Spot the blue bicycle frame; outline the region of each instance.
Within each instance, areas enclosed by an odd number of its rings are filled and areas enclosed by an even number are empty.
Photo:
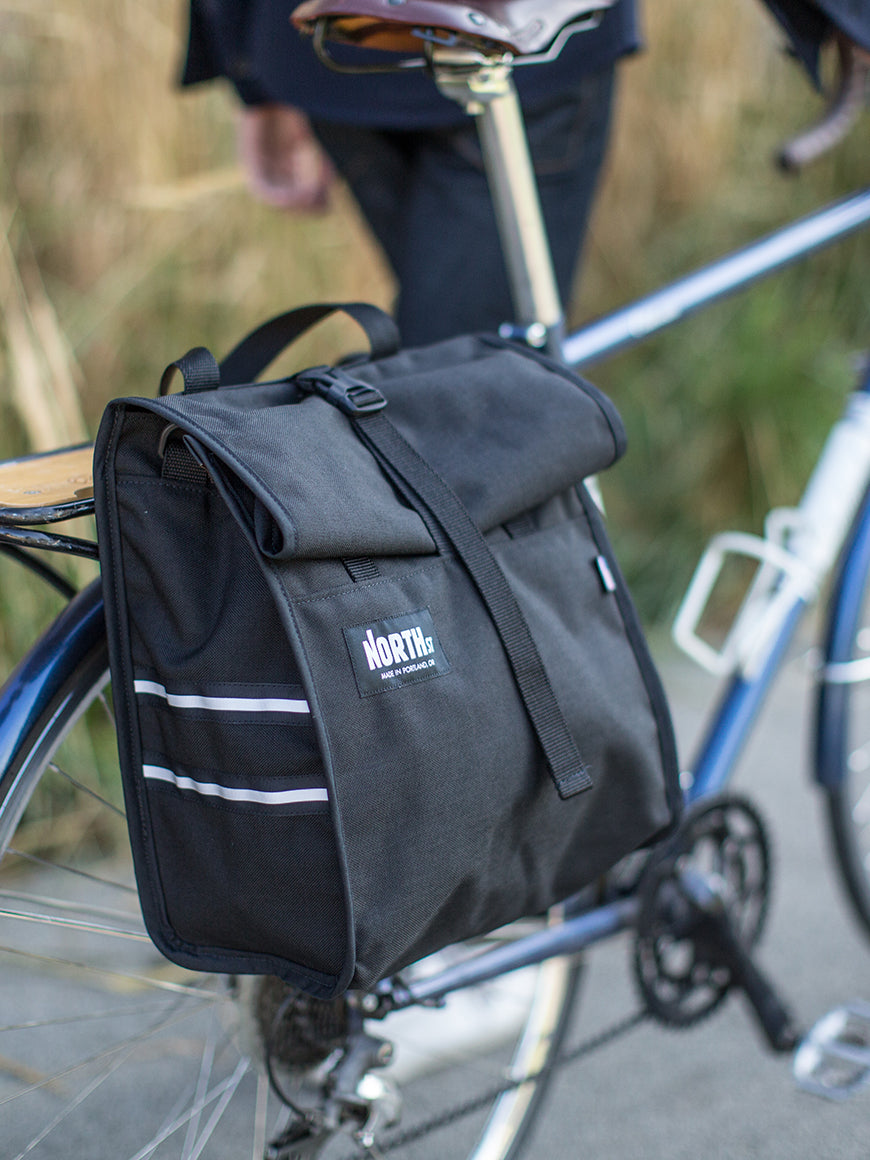
[[[79,670],[84,661],[95,656],[104,658],[103,671],[108,667],[101,587],[99,581],[94,581],[72,600],[18,666],[0,691],[0,797],[0,815],[12,831],[18,820],[15,798],[18,793],[22,750],[31,749],[34,730],[48,730],[54,717],[63,708],[65,692],[71,675]]]
[[[581,368],[634,344],[711,303],[870,224],[870,189],[819,211],[580,330],[564,342],[565,361]],[[104,633],[101,595],[96,582],[75,598],[10,677],[0,693],[0,804],[15,800],[17,757],[39,727],[45,728],[63,701],[64,687],[83,660],[99,656]],[[639,905],[631,895],[566,918],[563,922],[498,947],[424,980],[397,987],[389,979],[379,986],[391,1009],[436,1001],[450,993],[558,955],[573,954],[632,925]],[[792,598],[760,664],[732,676],[692,766],[693,780],[686,792],[690,803],[719,790],[726,782],[807,604],[801,596]],[[827,664],[845,661],[862,593],[862,584],[870,555],[870,498],[864,498],[844,553],[832,597],[833,609],[827,643]],[[819,737],[818,780],[829,786],[843,765],[833,750],[835,739],[830,735]],[[860,389],[870,396],[870,373]]]

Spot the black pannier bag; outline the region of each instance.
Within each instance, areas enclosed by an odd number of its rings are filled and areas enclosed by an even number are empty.
[[[624,449],[624,429],[611,401],[576,375],[538,353],[492,336],[463,337],[396,353],[393,323],[373,306],[343,306],[368,332],[373,354],[272,382],[251,383],[293,337],[337,307],[316,306],[282,315],[253,333],[219,367],[202,347],[179,360],[184,392],[111,402],[100,427],[95,456],[96,508],[121,765],[138,887],[149,934],[168,959],[197,970],[276,974],[320,999],[363,987],[448,944],[544,911],[672,827],[682,803],[667,705],[599,514],[581,481],[609,466]]]

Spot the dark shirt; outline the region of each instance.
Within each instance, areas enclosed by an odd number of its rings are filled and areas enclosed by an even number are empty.
[[[244,103],[280,102],[299,107],[317,120],[395,129],[435,128],[462,122],[464,115],[456,104],[439,94],[430,76],[420,73],[352,75],[333,73],[318,60],[309,41],[294,31],[289,18],[299,0],[191,0],[189,45],[182,83],[192,84],[222,76],[230,79]],[[570,89],[580,77],[611,66],[620,56],[638,49],[639,37],[635,0],[619,0],[596,29],[572,36],[556,61],[516,68],[514,75],[523,103],[528,109]]]
[[[814,79],[818,80],[819,47],[837,27],[864,48],[870,50],[870,0],[780,0],[765,0],[768,6],[787,31],[796,55],[807,67]]]

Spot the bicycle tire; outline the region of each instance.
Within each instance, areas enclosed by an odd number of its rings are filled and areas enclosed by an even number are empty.
[[[7,985],[0,994],[0,1109],[9,1156],[48,1158],[82,1154],[91,1157],[151,1157],[157,1140],[167,1136],[156,1156],[259,1155],[288,1116],[270,1090],[261,1058],[245,1059],[251,1044],[251,1004],[226,980],[196,976],[165,963],[143,933],[127,850],[104,853],[108,840],[103,813],[113,817],[112,841],[125,847],[126,827],[113,811],[121,803],[118,782],[96,767],[114,757],[113,727],[88,720],[110,707],[105,641],[99,640],[80,655],[41,714],[20,740],[14,766],[6,771],[0,815],[0,955]],[[465,1127],[461,1150],[452,1136],[448,1152],[481,1160],[515,1160],[539,1111],[566,1028],[580,973],[576,961],[560,958],[533,969],[537,996],[518,1021],[509,1050],[502,1044],[448,1054],[442,1073],[430,1071],[404,1087],[404,1130],[469,1096],[471,1078],[485,1091],[508,1071],[541,1077],[500,1094]],[[444,1137],[439,1133],[414,1143],[399,1154],[418,1157],[444,1155]],[[57,780],[63,788],[63,814],[40,827]],[[416,1018],[445,1025],[440,1009],[406,1013],[406,1024]],[[344,1135],[321,1154],[347,1156],[351,1141]],[[372,1020],[372,1033],[391,1039],[391,1015],[382,1025]],[[493,998],[485,986],[468,1000],[477,1005]],[[48,858],[33,862],[33,851],[49,845]],[[76,758],[95,768],[64,768]],[[511,983],[515,1001],[519,1001],[518,974]],[[86,805],[67,804],[70,794]],[[106,904],[116,894],[126,902]]]
[[[815,750],[816,777],[824,795],[826,819],[831,849],[848,902],[861,930],[870,939],[870,492],[864,499],[839,564],[830,596],[827,631],[817,696]]]

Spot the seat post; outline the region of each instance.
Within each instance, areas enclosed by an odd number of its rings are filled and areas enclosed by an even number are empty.
[[[517,322],[525,330],[528,342],[544,348],[559,358],[564,327],[563,314],[521,110],[512,75],[512,56],[488,57],[472,50],[436,46],[432,53],[432,65],[436,83],[443,94],[456,101],[476,119],[486,174],[494,205]]]

